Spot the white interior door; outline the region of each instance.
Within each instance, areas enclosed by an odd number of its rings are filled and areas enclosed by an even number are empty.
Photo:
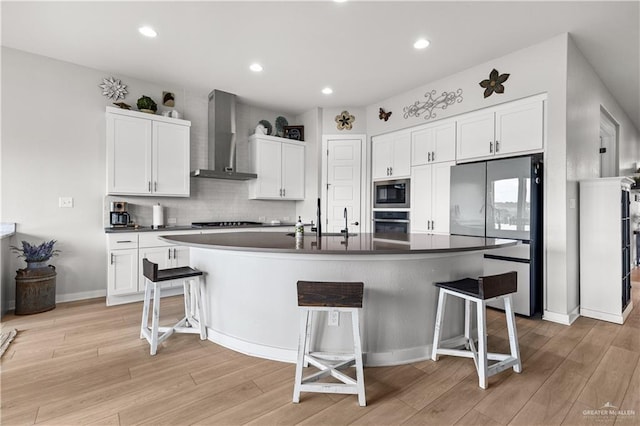
[[[344,209],[347,208],[347,220],[350,232],[360,232],[362,223],[361,208],[361,139],[328,139],[327,144],[328,153],[327,158],[327,189],[326,218],[327,232],[340,232],[345,227]],[[356,221],[360,225],[351,225]]]

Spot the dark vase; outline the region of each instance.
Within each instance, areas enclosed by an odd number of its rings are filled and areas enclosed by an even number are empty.
[[[33,314],[51,310],[55,308],[56,277],[57,273],[54,266],[49,265],[45,262],[28,262],[26,269],[20,269],[16,271],[16,282],[15,315],[21,315]]]

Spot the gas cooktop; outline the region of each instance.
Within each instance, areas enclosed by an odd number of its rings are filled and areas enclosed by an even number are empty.
[[[192,227],[229,227],[250,226],[259,226],[263,224],[261,222],[245,221],[213,221],[211,222],[192,222]]]

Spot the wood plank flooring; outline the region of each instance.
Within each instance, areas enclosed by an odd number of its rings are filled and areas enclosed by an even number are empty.
[[[245,356],[192,335],[174,335],[164,342],[155,357],[150,357],[148,344],[139,338],[140,303],[106,308],[104,299],[59,304],[54,311],[30,316],[7,315],[2,320],[2,329],[16,328],[19,332],[0,362],[1,425],[41,424],[62,425],[96,424],[107,425],[151,424],[256,425],[289,424],[326,425],[361,424],[552,425],[559,424],[640,425],[640,268],[633,271],[634,311],[623,326],[581,317],[570,327],[536,319],[516,318],[524,371],[518,375],[509,370],[490,378],[488,390],[479,389],[473,362],[469,359],[442,356],[439,362],[423,361],[407,365],[364,369],[368,407],[360,408],[354,395],[302,394],[300,405],[291,403],[294,365]],[[490,310],[488,316],[489,348],[498,351],[508,351],[508,338],[503,314]],[[182,298],[163,299],[162,318],[167,324],[180,316]]]

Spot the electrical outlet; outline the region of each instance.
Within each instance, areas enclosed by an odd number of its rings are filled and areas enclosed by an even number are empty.
[[[62,208],[73,208],[73,198],[71,197],[59,197],[59,207]]]
[[[167,219],[167,223],[170,224],[176,224],[177,222],[176,218],[171,218],[171,217]]]
[[[329,312],[328,319],[328,326],[339,326],[340,314],[340,312],[336,310],[333,310]]]
[[[259,216],[258,219],[258,221],[263,223],[266,222],[266,217],[264,216]]]
[[[289,216],[285,216],[283,219],[284,222],[288,222],[290,221],[290,217]]]

